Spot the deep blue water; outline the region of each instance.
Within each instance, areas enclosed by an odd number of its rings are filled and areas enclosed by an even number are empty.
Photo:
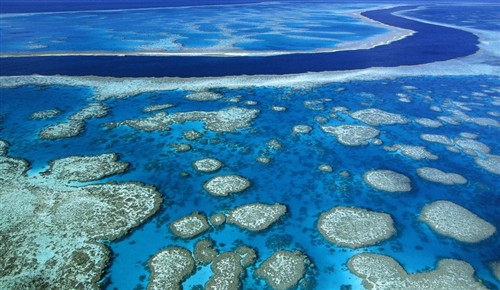
[[[389,44],[368,49],[363,49],[325,53],[283,55],[264,57],[161,57],[148,57],[130,56],[120,57],[98,56],[19,57],[13,58],[0,58],[0,75],[12,75],[39,74],[52,75],[56,74],[73,75],[87,75],[129,77],[147,76],[152,77],[165,76],[188,77],[269,74],[283,74],[339,70],[360,69],[372,67],[390,67],[404,65],[413,65],[446,60],[473,54],[478,50],[478,40],[477,36],[461,30],[418,22],[392,15],[392,12],[408,9],[413,7],[395,7],[395,8],[367,11],[362,14],[377,21],[395,26],[414,30],[418,32],[411,36]]]
[[[417,220],[419,212],[425,204],[440,199],[450,200],[471,210],[499,228],[498,206],[500,199],[498,177],[478,167],[471,156],[449,152],[443,145],[427,142],[418,138],[421,133],[443,134],[454,139],[461,131],[479,134],[478,141],[489,145],[493,154],[499,154],[498,128],[463,123],[458,126],[449,125],[436,129],[426,128],[415,123],[379,127],[384,145],[401,144],[421,145],[440,157],[435,161],[415,161],[397,153],[390,153],[375,145],[350,147],[339,144],[333,136],[322,132],[314,118],[319,115],[328,119],[327,126],[343,123],[361,124],[345,114],[343,121],[328,116],[332,106],[344,106],[352,110],[374,107],[404,115],[411,119],[421,117],[435,118],[442,115],[449,115],[450,100],[473,102],[471,116],[495,118],[487,113],[496,110],[489,105],[500,89],[500,79],[491,76],[461,77],[419,77],[377,81],[354,81],[346,83],[332,83],[309,89],[252,88],[233,90],[222,88],[212,90],[226,96],[221,100],[202,103],[203,110],[216,110],[236,105],[227,101],[238,94],[243,98],[237,105],[262,110],[251,128],[234,133],[218,134],[205,130],[200,122],[189,122],[172,126],[172,131],[145,133],[125,126],[108,130],[100,125],[110,122],[148,116],[140,111],[147,105],[169,103],[177,105],[165,111],[170,112],[200,110],[200,103],[186,100],[184,96],[190,92],[180,90],[145,93],[125,99],[110,99],[103,103],[111,108],[108,117],[88,121],[84,134],[74,138],[53,141],[39,140],[35,136],[45,126],[56,123],[85,106],[93,90],[81,87],[51,86],[44,87],[30,86],[0,90],[2,138],[12,143],[8,155],[29,159],[34,171],[38,171],[54,159],[73,154],[95,154],[118,152],[122,160],[132,163],[132,169],[125,174],[107,179],[119,181],[134,180],[157,186],[165,198],[165,205],[152,219],[121,240],[110,244],[114,257],[106,276],[108,283],[105,289],[141,289],[146,286],[149,275],[144,263],[161,248],[177,245],[192,249],[195,242],[203,238],[213,238],[221,250],[230,250],[243,243],[255,247],[259,254],[259,264],[276,249],[303,250],[317,266],[308,274],[316,289],[338,289],[342,285],[352,285],[353,289],[360,289],[360,280],[346,270],[345,264],[349,257],[366,250],[393,256],[410,272],[433,268],[439,258],[455,258],[465,260],[475,268],[478,276],[492,289],[500,289],[500,284],[493,277],[487,266],[488,262],[500,259],[498,233],[489,239],[476,245],[461,243],[439,236]],[[378,245],[358,250],[351,250],[328,243],[316,232],[315,225],[320,213],[338,205],[357,206],[390,213],[394,218],[398,232],[397,236]],[[228,225],[190,241],[176,239],[167,228],[172,221],[196,210],[209,214],[256,201],[268,203],[280,202],[288,206],[289,212],[285,218],[265,232],[253,234]],[[362,181],[363,173],[373,168],[387,168],[406,174],[411,178],[414,189],[410,193],[390,194],[372,189]],[[213,198],[204,191],[201,186],[213,175],[234,172],[251,179],[252,188],[228,198]],[[422,180],[415,173],[420,166],[430,166],[462,174],[470,181],[463,186],[444,186]],[[216,157],[227,166],[214,174],[197,173],[191,166],[191,162],[204,157]],[[62,109],[64,115],[49,121],[35,121],[26,119],[33,111],[57,107]],[[184,284],[185,289],[205,283],[210,271],[206,266]],[[253,278],[254,268],[250,268],[244,282],[244,289],[265,289],[264,283]],[[293,125],[308,124],[314,129],[309,135],[292,136],[291,132]],[[183,141],[182,131],[196,129],[205,134],[201,140]],[[194,146],[192,151],[176,154],[169,144],[187,142]],[[321,110],[313,111],[304,106],[304,101],[320,100],[326,97],[333,99],[316,107]],[[271,139],[276,139],[283,144],[283,150],[266,152],[266,143]],[[330,164],[335,169],[334,173],[323,173],[316,169],[319,164]],[[254,158],[264,154],[273,159],[269,165],[259,164]],[[409,104],[397,101],[397,93],[405,93],[413,101]],[[432,104],[446,109],[442,114],[428,109]],[[271,111],[273,105],[286,106],[287,112]],[[340,177],[340,172],[345,170],[352,174],[349,178]],[[258,101],[256,106],[244,105],[247,100]],[[181,172],[188,172],[190,177],[180,177]],[[210,139],[218,139],[219,143],[211,144]],[[478,91],[485,95],[473,97]],[[30,107],[21,104],[34,103]]]
[[[462,3],[461,5],[453,6],[448,5],[444,6],[436,5],[424,7],[426,9],[405,12],[404,15],[412,16],[431,21],[452,24],[461,27],[466,27],[484,30],[495,31],[499,32],[500,26],[500,6],[497,0],[496,5],[484,5],[478,4],[474,5],[470,5],[470,3]]]
[[[63,1],[45,1],[41,2],[37,1],[35,6],[34,1],[30,0],[12,1],[8,0],[4,0],[0,6],[0,13],[19,13],[42,12],[67,11],[94,10],[132,9],[137,8],[177,7],[186,6],[218,5],[227,4],[241,4],[265,2],[261,0],[176,0],[165,0],[143,1],[131,0],[133,1],[119,1],[115,0],[99,1],[72,1],[70,6]]]

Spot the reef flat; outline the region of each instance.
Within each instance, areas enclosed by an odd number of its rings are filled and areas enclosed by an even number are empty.
[[[204,172],[213,172],[217,171],[221,168],[223,167],[223,163],[218,160],[214,158],[206,158],[195,161],[192,165],[197,171]]]
[[[500,175],[500,155],[487,154],[483,157],[476,157],[475,160],[476,164],[477,164],[489,172],[499,175]]]
[[[205,265],[209,264],[219,255],[219,251],[215,248],[215,244],[214,241],[208,239],[206,240],[201,240],[196,243],[193,253],[193,256],[196,262],[200,264]]]
[[[206,91],[199,91],[201,92],[197,92],[186,95],[186,99],[196,101],[213,101],[218,100],[224,97],[223,95],[217,93]]]
[[[60,114],[61,113],[59,110],[55,109],[51,109],[47,110],[35,112],[29,117],[32,119],[38,120],[45,119],[51,119]]]
[[[415,160],[429,159],[430,160],[436,160],[439,158],[438,157],[427,150],[422,146],[404,145],[400,144],[396,144],[392,146],[384,146],[384,150],[391,152],[398,152]]]
[[[433,134],[423,134],[419,136],[422,139],[429,142],[439,143],[441,144],[450,146],[454,144],[452,140],[448,137],[443,135]]]
[[[360,253],[349,259],[348,266],[351,272],[363,279],[363,286],[367,289],[444,289],[473,290],[488,289],[474,277],[474,269],[467,263],[463,261],[451,259],[444,259],[440,260],[435,270],[420,273],[408,274],[398,262],[390,257],[378,254],[364,253]]]
[[[407,192],[412,190],[411,181],[408,177],[404,175],[391,170],[372,170],[364,173],[364,178],[365,182],[374,188],[380,190],[390,192]]]
[[[472,212],[463,207],[452,202],[440,200],[432,203],[425,206],[421,212],[420,219],[426,223],[435,231],[442,235],[456,239],[463,242],[472,243],[476,243],[488,238],[496,232],[496,228],[488,222],[482,219]]]
[[[294,252],[284,251],[277,251],[260,265],[256,272],[259,277],[266,280],[273,289],[280,290],[288,289],[297,285],[298,281],[302,279],[306,272],[306,268],[310,263],[306,255],[298,251]]]
[[[56,160],[51,163],[49,170],[36,175],[28,175],[29,164],[24,160],[0,155],[0,212],[0,232],[2,239],[2,255],[0,255],[1,273],[0,284],[6,289],[44,288],[49,289],[98,289],[100,278],[109,260],[109,249],[101,242],[117,239],[124,236],[130,230],[142,223],[157,211],[162,200],[160,195],[154,188],[138,183],[110,183],[92,184],[78,187],[71,185],[71,181],[82,181],[91,182],[124,171],[128,163],[119,162],[113,153],[89,157],[73,156]]]
[[[204,185],[204,189],[214,196],[228,196],[229,194],[241,192],[248,188],[251,184],[249,180],[245,178],[238,175],[222,175],[211,178]]]
[[[209,280],[205,286],[205,289],[211,289],[215,290],[220,289],[241,289],[241,279],[244,273],[244,269],[241,263],[241,257],[237,253],[231,252],[226,252],[216,257],[213,262],[211,266],[213,273]]]
[[[447,173],[440,170],[436,168],[427,167],[417,168],[417,174],[422,178],[429,181],[443,184],[448,185],[463,184],[467,183],[467,179],[461,175],[454,173]]]
[[[366,109],[354,112],[350,114],[352,118],[356,119],[365,123],[372,126],[388,125],[401,124],[405,124],[411,122],[402,115],[388,112],[374,108]]]
[[[353,248],[363,247],[376,244],[389,238],[396,233],[391,216],[385,213],[381,213],[367,210],[362,208],[351,208],[339,206],[333,208],[327,212],[321,214],[317,224],[317,227],[322,236],[329,241],[338,245]]]
[[[101,118],[107,115],[108,111],[107,107],[106,107],[100,103],[91,103],[86,107],[70,116],[66,121],[49,126],[40,131],[39,135],[41,139],[48,139],[52,140],[57,139],[74,137],[77,136],[83,132],[86,120],[93,118]]]
[[[241,281],[245,274],[245,269],[255,264],[255,261],[257,256],[255,250],[245,245],[240,246],[231,251],[220,253],[211,240],[200,240],[195,246],[193,254],[185,248],[177,247],[172,247],[164,249],[157,253],[149,260],[148,265],[152,272],[150,280],[148,285],[148,289],[183,289],[182,284],[189,276],[196,274],[198,267],[210,264],[212,274],[204,286],[204,289],[211,289],[216,290],[221,289],[236,290],[241,289],[242,284]]]
[[[496,279],[500,281],[500,262],[496,261],[495,262],[491,262],[490,265],[491,268],[496,278]]]
[[[241,206],[235,209],[228,212],[227,222],[231,224],[235,224],[240,227],[252,231],[261,231],[266,229],[272,224],[278,220],[287,213],[287,209],[285,205],[279,204],[270,205],[259,203],[255,203]]]
[[[250,126],[250,122],[257,117],[259,110],[250,109],[235,107],[230,107],[223,110],[211,112],[201,111],[181,112],[175,113],[170,115],[164,112],[157,113],[152,116],[143,119],[129,120],[117,123],[111,123],[107,126],[112,127],[127,125],[139,130],[149,131],[166,130],[170,130],[170,125],[177,123],[183,123],[189,121],[200,121],[204,123],[206,129],[216,132],[235,132],[236,130],[248,128]]]
[[[15,128],[35,140],[14,146],[16,154],[25,150],[29,160],[35,160],[33,174],[53,175],[55,179],[71,179],[75,187],[78,182],[92,182],[85,177],[92,172],[92,178],[123,179],[130,178],[159,186],[169,203],[161,213],[131,236],[110,244],[116,256],[103,276],[110,287],[125,288],[134,283],[145,288],[153,273],[152,268],[138,267],[166,247],[181,247],[191,251],[196,264],[196,272],[178,282],[185,289],[219,284],[245,288],[249,285],[272,287],[270,282],[254,273],[276,251],[300,251],[315,263],[297,283],[304,288],[312,286],[357,287],[352,275],[341,269],[361,246],[395,257],[410,271],[420,270],[433,265],[435,256],[463,259],[478,269],[478,277],[493,284],[488,262],[478,256],[493,250],[496,234],[477,245],[464,245],[469,251],[425,228],[426,224],[416,222],[418,214],[411,205],[423,205],[441,197],[460,204],[470,204],[475,213],[497,227],[491,198],[495,195],[495,175],[480,164],[487,165],[494,171],[498,147],[495,137],[497,127],[455,120],[451,113],[451,99],[469,95],[468,107],[494,118],[493,96],[497,92],[494,80],[478,77],[468,85],[489,96],[475,98],[470,91],[448,90],[459,78],[451,77],[427,78],[423,77],[328,83],[322,85],[298,82],[287,87],[251,85],[243,88],[217,87],[207,79],[204,84],[212,87],[207,89],[225,97],[203,103],[185,98],[204,83],[199,79],[190,80],[195,88],[188,88],[180,79],[174,84],[184,89],[174,89],[173,80],[136,80],[122,80],[122,85],[132,85],[123,91],[116,79],[91,78],[98,86],[86,90],[84,101],[73,108],[48,103],[44,109],[61,107],[61,113],[53,118],[36,120],[28,118],[40,108],[27,109],[15,119],[17,112],[2,112],[4,133],[16,136],[11,120],[23,125]],[[143,120],[161,114],[167,118],[194,112],[213,114],[230,110],[236,105],[244,111],[253,110],[260,112],[246,126],[226,133],[207,129],[205,121],[197,118],[172,123],[158,130],[138,130],[132,126],[107,126]],[[70,117],[105,96],[96,93],[98,87],[108,92],[107,99],[99,101],[110,112],[103,117],[84,120],[85,133],[55,141],[36,138],[40,128],[71,121]],[[364,231],[345,230],[358,237],[337,235],[337,242],[321,234],[318,219],[331,210],[331,204],[370,211],[364,219],[355,214],[331,220],[333,229],[369,229]],[[351,117],[351,112],[362,111],[372,106],[405,117],[409,122],[373,126]],[[1,92],[39,96],[40,92],[71,90],[72,86],[59,87],[48,85],[3,88]],[[439,128],[424,126],[414,120],[428,115],[427,124],[441,116],[449,116],[458,126],[442,121]],[[49,157],[65,151],[85,154],[54,162],[55,168],[51,169]],[[287,212],[276,220],[266,209],[277,203],[285,207]],[[57,170],[58,164],[67,164],[77,168],[77,163],[92,168],[82,176],[79,170]],[[134,93],[149,89],[147,83],[166,86],[166,91]],[[236,249],[244,244],[252,245],[254,252],[237,253]],[[386,170],[391,172],[371,176],[364,182],[367,172]],[[382,194],[381,187],[393,193],[411,189],[410,194]],[[131,163],[121,162],[118,154],[102,152],[120,152]],[[411,253],[422,253],[422,259],[412,260]],[[470,105],[484,97],[485,106]],[[387,90],[382,94],[375,91],[382,83]],[[441,112],[431,110],[431,104],[439,105]],[[396,102],[403,95],[412,102]],[[360,236],[366,244],[354,244]],[[437,95],[451,95],[441,101]],[[383,214],[380,220],[370,213]],[[36,162],[36,154],[46,159]],[[180,234],[170,228],[174,225],[178,227]],[[453,181],[452,187],[441,185]],[[93,166],[98,159],[102,166]],[[334,255],[338,259],[324,259]],[[245,266],[257,262],[255,267]],[[418,168],[433,168],[439,171]]]
[[[195,212],[187,216],[181,218],[175,221],[170,225],[170,229],[173,233],[175,235],[185,239],[189,239],[199,235],[207,231],[210,227],[205,216],[206,215],[201,214],[197,212]]]
[[[148,263],[148,265],[152,272],[148,288],[152,290],[157,289],[159,290],[164,289],[171,289],[173,290],[182,289],[181,282],[189,276],[195,271],[195,262],[191,254],[188,250],[178,247],[171,247],[163,250],[156,254]]]
[[[379,135],[380,131],[372,127],[367,126],[353,125],[340,125],[338,126],[322,126],[321,128],[324,132],[329,133],[335,135],[340,143],[344,145],[351,146],[355,146],[368,145],[370,141]]]

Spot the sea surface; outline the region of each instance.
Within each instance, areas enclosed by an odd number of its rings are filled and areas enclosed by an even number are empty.
[[[158,51],[183,52],[212,51],[216,52],[233,51],[251,51],[274,50],[299,51],[320,49],[331,49],[344,42],[359,40],[387,32],[385,28],[362,23],[350,12],[368,7],[361,4],[340,5],[336,4],[319,4],[312,6],[303,3],[291,5],[273,2],[249,5],[234,5],[175,7],[164,8],[61,12],[45,13],[14,13],[2,15],[0,27],[0,37],[2,41],[0,49],[3,53],[12,52],[18,53],[24,52],[123,51]]]
[[[476,244],[467,244],[439,235],[417,219],[425,204],[440,200],[449,200],[470,210],[500,230],[500,183],[497,175],[477,165],[473,157],[455,145],[455,153],[444,145],[423,140],[420,134],[440,134],[456,140],[465,132],[478,135],[475,140],[489,146],[491,154],[500,154],[500,126],[486,126],[462,119],[453,124],[443,121],[440,128],[426,127],[416,122],[417,118],[457,117],[452,112],[460,111],[472,118],[487,118],[500,123],[500,79],[498,74],[427,75],[423,72],[420,76],[343,81],[291,87],[255,86],[232,88],[212,86],[207,90],[223,95],[223,99],[203,102],[189,100],[184,97],[193,91],[182,89],[146,92],[100,101],[110,109],[106,117],[87,120],[84,132],[76,137],[42,141],[37,134],[45,127],[59,123],[94,101],[98,93],[92,86],[64,85],[25,85],[13,88],[0,87],[0,137],[11,144],[8,155],[28,160],[31,166],[28,175],[43,171],[51,160],[72,155],[91,155],[115,152],[132,167],[128,172],[101,181],[138,181],[157,187],[164,197],[164,203],[157,214],[122,239],[107,243],[112,252],[112,260],[103,277],[103,289],[146,289],[150,274],[146,264],[154,254],[167,247],[180,246],[192,250],[198,240],[210,238],[221,251],[229,251],[241,245],[250,245],[258,251],[257,265],[249,268],[243,282],[243,289],[267,289],[265,282],[254,276],[255,268],[278,249],[303,251],[316,265],[305,274],[310,289],[362,289],[361,280],[347,269],[346,260],[363,251],[393,256],[409,273],[434,269],[438,260],[444,258],[461,259],[472,265],[478,278],[490,289],[500,289],[500,284],[487,264],[500,260],[500,241],[498,232],[488,239]],[[231,49],[246,51],[298,51],[335,48],[339,43],[362,40],[388,31],[384,28],[363,22],[346,12],[380,6],[373,4],[320,4],[316,7],[298,3],[284,13],[286,3],[268,3],[237,6],[179,8],[1,15],[1,53],[55,51],[119,51]],[[323,238],[316,228],[319,215],[335,206],[351,206],[389,213],[395,222],[398,234],[380,244],[355,250],[334,245]],[[177,239],[168,228],[172,222],[195,211],[209,215],[254,202],[286,204],[288,214],[264,232],[252,233],[228,224],[190,240]],[[214,111],[236,106],[261,110],[249,128],[227,133],[216,133],[206,129],[203,123],[193,121],[172,125],[170,131],[145,132],[126,126],[110,128],[109,123],[147,117],[158,112],[144,113],[143,108],[164,103],[175,104],[164,112]],[[375,108],[405,116],[410,123],[378,126],[383,145],[348,146],[340,144],[334,136],[321,130],[321,126],[348,124],[367,125],[344,113],[334,112],[335,107],[345,107],[347,112]],[[498,5],[491,6],[471,5],[466,8],[430,5],[400,14],[429,21],[498,33],[499,14],[491,13]],[[390,169],[410,177],[413,189],[406,193],[387,193],[372,188],[363,181],[363,173],[373,169]],[[237,174],[248,178],[252,184],[248,190],[225,198],[211,196],[202,187],[211,177],[222,174]],[[442,185],[424,180],[416,174],[416,169],[425,166],[461,174],[469,181],[464,185]],[[398,152],[387,152],[383,147],[395,144],[422,146],[440,158],[436,160],[414,160]],[[217,173],[201,173],[193,169],[192,162],[210,157],[219,159],[225,166]],[[211,274],[210,266],[203,266],[183,284],[183,290],[206,284]],[[30,120],[31,113],[56,108],[62,112],[51,120]],[[202,138],[188,142],[181,134],[189,129],[202,132]],[[307,134],[293,134],[294,125],[309,125],[313,130]],[[171,145],[176,143],[189,143],[193,150],[178,153]],[[332,165],[333,172],[322,172],[317,167],[324,164]],[[283,147],[277,150],[267,144],[276,139]],[[259,163],[256,159],[262,156],[270,158],[270,164]],[[276,112],[272,106],[286,107],[286,111]],[[230,39],[234,46],[219,45]],[[247,19],[235,17],[246,13]],[[431,110],[432,105],[442,111]],[[57,23],[70,23],[62,27]]]

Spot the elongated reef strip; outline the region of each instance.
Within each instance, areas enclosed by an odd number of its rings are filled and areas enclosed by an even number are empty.
[[[400,144],[396,144],[392,146],[384,146],[384,150],[391,152],[395,152],[399,150],[402,154],[415,160],[420,160],[424,159],[435,160],[439,157],[435,155],[430,152],[423,146],[405,145]]]
[[[186,95],[185,98],[190,100],[197,101],[213,101],[218,100],[224,97],[223,95],[214,92],[206,91],[198,91],[200,92],[196,92]]]
[[[172,104],[159,104],[157,105],[150,105],[144,108],[142,111],[145,113],[167,109],[176,106]]]
[[[405,124],[411,121],[402,115],[388,112],[379,109],[373,108],[369,108],[371,109],[366,109],[354,112],[350,114],[352,118],[356,119],[372,126],[386,125],[401,124]]]
[[[418,118],[414,120],[417,123],[425,127],[432,128],[438,128],[444,125],[439,121],[427,118]]]
[[[448,137],[443,135],[433,134],[421,134],[420,137],[422,139],[429,142],[438,143],[449,146],[454,145],[454,142]]]
[[[432,182],[439,183],[446,185],[466,184],[468,180],[461,175],[454,173],[447,173],[436,168],[426,167],[422,167],[417,169],[418,176],[424,179]]]

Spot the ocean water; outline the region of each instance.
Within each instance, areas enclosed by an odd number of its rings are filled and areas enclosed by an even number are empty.
[[[458,110],[470,116],[500,121],[498,102],[500,91],[499,75],[465,75],[457,76],[422,76],[334,82],[300,88],[294,87],[250,86],[234,89],[222,86],[209,89],[225,97],[217,101],[197,102],[184,98],[193,91],[179,89],[147,92],[121,98],[109,98],[101,103],[110,109],[106,117],[86,120],[84,132],[77,137],[54,140],[42,140],[37,136],[43,128],[61,122],[93,101],[98,92],[93,87],[61,85],[29,85],[12,88],[0,88],[0,138],[10,143],[8,155],[29,160],[31,174],[44,171],[51,160],[72,155],[92,155],[114,152],[131,165],[129,172],[98,181],[139,181],[156,187],[165,199],[162,207],[153,217],[121,239],[106,243],[112,251],[112,260],[101,281],[103,289],[146,289],[150,274],[146,263],[155,253],[167,247],[180,246],[191,250],[200,239],[213,239],[221,252],[230,251],[241,245],[251,245],[258,253],[257,264],[247,269],[242,289],[268,289],[266,283],[254,276],[255,269],[275,251],[281,249],[303,251],[315,265],[307,273],[300,289],[362,289],[361,280],[346,269],[348,259],[361,252],[379,253],[393,257],[410,273],[434,269],[439,258],[452,258],[466,261],[474,267],[477,277],[490,289],[500,289],[500,285],[487,264],[500,260],[499,217],[500,187],[498,176],[477,165],[471,155],[449,151],[446,146],[421,139],[420,134],[440,134],[455,140],[462,133],[472,133],[496,155],[500,154],[499,126],[482,126],[464,119],[456,125],[444,122],[441,128],[429,128],[414,122],[418,118],[454,117],[453,111]],[[175,17],[166,22],[163,17],[169,9],[102,12],[87,12],[1,16],[2,52],[98,50],[109,51],[153,49],[209,48],[228,35],[254,40],[237,42],[246,50],[310,50],[351,40],[359,40],[382,32],[380,28],[360,23],[341,12],[364,8],[367,4],[352,4],[339,10],[329,11],[299,4],[281,18],[282,26],[268,27],[269,16],[284,7],[279,4],[256,4],[247,6],[200,7],[176,10]],[[355,250],[335,245],[325,240],[315,228],[320,214],[336,206],[352,206],[389,213],[394,220],[398,234],[379,244]],[[289,213],[264,232],[252,233],[227,224],[190,240],[177,239],[168,228],[172,222],[195,211],[209,215],[254,202],[286,204]],[[234,106],[256,109],[260,112],[249,128],[230,133],[216,133],[206,129],[201,122],[193,121],[172,125],[170,131],[145,132],[125,126],[110,128],[106,124],[150,116],[157,112],[143,113],[143,107],[167,103],[176,105],[163,111],[171,113],[201,110],[214,111]],[[440,199],[452,201],[472,211],[498,229],[489,239],[476,244],[463,243],[439,235],[417,219],[424,205]],[[351,112],[368,108],[375,108],[403,115],[412,121],[407,124],[377,126],[383,145],[347,146],[340,144],[335,137],[322,131],[321,125],[364,124],[345,113],[332,114],[334,107],[345,107]],[[472,17],[471,22],[465,25],[462,7],[434,7],[403,13],[411,16],[449,24],[493,31],[497,30],[491,10],[471,5],[473,12],[486,17]],[[413,189],[406,193],[387,193],[373,189],[363,181],[363,173],[373,169],[390,169],[406,175],[411,179]],[[252,184],[247,190],[224,198],[212,197],[202,187],[211,177],[221,174],[237,174],[248,178]],[[417,168],[427,166],[463,175],[468,181],[465,185],[448,186],[422,180],[416,173]],[[395,144],[419,145],[438,156],[437,160],[414,160],[398,152],[387,152],[383,147]],[[195,171],[191,162],[208,157],[218,158],[225,166],[217,173],[203,173]],[[182,284],[185,290],[205,284],[211,275],[210,267],[201,267]],[[49,120],[30,120],[32,112],[57,108],[62,113]],[[203,134],[202,138],[192,141],[184,140],[182,132],[195,129]],[[294,125],[309,125],[314,129],[308,134],[292,134]],[[170,144],[189,143],[193,149],[187,152],[176,152]],[[70,18],[78,19],[73,26],[59,27],[55,25]],[[270,149],[267,143],[276,139],[282,146],[281,150]],[[328,173],[317,169],[322,164],[331,165],[335,171]],[[270,164],[261,164],[255,160],[261,156],[271,158]],[[302,27],[304,37],[295,43],[298,27]],[[284,112],[273,111],[272,106],[286,107]],[[42,23],[45,31],[36,31],[32,28]],[[99,69],[104,72],[118,69],[111,66]],[[438,106],[443,112],[431,110],[431,106]],[[117,27],[129,27],[128,31],[118,31]],[[401,57],[386,61],[403,62]],[[226,14],[214,15],[220,8]],[[326,119],[324,123],[318,122],[318,116]],[[80,23],[98,23],[95,27]],[[303,63],[290,63],[293,68]],[[440,19],[437,12],[446,14]]]
[[[344,5],[323,3],[314,7],[304,4],[289,5],[277,2],[252,5],[196,6],[188,8],[180,7],[99,11],[80,11],[45,13],[17,13],[1,15],[0,30],[0,51],[4,53],[69,52],[80,51],[95,52],[106,51],[110,52],[125,51],[131,52],[144,51],[198,51],[215,50],[219,52],[245,49],[250,51],[275,50],[299,50],[332,49],[341,43],[367,38],[389,32],[386,28],[365,24],[349,13],[367,7],[361,4]],[[333,36],[323,35],[321,41],[312,37],[316,31],[347,32]],[[289,33],[301,32],[299,36],[295,35],[292,43],[288,37]],[[264,29],[266,34],[261,35]]]
[[[54,75],[58,74],[76,76],[151,77],[205,77],[247,75],[266,75],[295,74],[311,72],[336,71],[372,68],[373,67],[394,67],[423,64],[454,59],[475,54],[479,49],[479,38],[475,34],[455,28],[426,23],[401,17],[393,14],[405,10],[418,8],[414,6],[398,6],[385,9],[368,10],[361,13],[362,16],[382,23],[416,32],[411,35],[385,45],[376,45],[369,49],[351,49],[318,53],[289,53],[273,55],[265,57],[256,55],[240,55],[229,57],[216,57],[204,55],[188,56],[184,55],[165,57],[134,55],[85,55],[55,56],[33,55],[0,58],[0,75],[27,75],[31,74]],[[295,47],[296,37],[287,44],[282,37],[274,37],[275,43],[279,41],[281,46]],[[266,46],[273,44],[262,41]],[[313,37],[308,40],[316,41]]]
[[[455,25],[461,27],[473,28],[490,31],[498,31],[500,28],[500,14],[499,16],[500,6],[497,4],[483,5],[471,3],[461,3],[461,5],[446,6],[434,5],[429,6],[424,9],[404,12],[403,14],[406,15],[419,18],[425,20]]]
[[[82,108],[92,93],[88,88],[51,86],[45,87],[30,86],[0,90],[2,106],[2,138],[12,143],[8,155],[29,159],[34,171],[40,171],[50,160],[73,154],[96,154],[117,152],[122,160],[132,163],[131,171],[110,179],[118,181],[135,180],[156,186],[166,199],[162,209],[153,218],[121,240],[110,243],[114,258],[105,277],[107,289],[139,289],[146,287],[149,275],[146,265],[147,259],[163,248],[175,245],[193,249],[196,240],[212,238],[221,251],[230,250],[242,244],[256,247],[260,263],[278,249],[303,250],[316,266],[307,276],[316,289],[338,289],[345,284],[359,290],[360,280],[347,271],[345,264],[350,257],[364,251],[376,252],[394,257],[410,272],[432,269],[440,258],[454,258],[467,261],[476,269],[478,277],[492,289],[498,289],[499,285],[486,265],[491,261],[500,259],[498,234],[476,245],[462,243],[439,236],[417,219],[424,204],[441,199],[450,200],[471,210],[498,228],[500,224],[497,208],[500,198],[497,176],[477,166],[471,156],[448,151],[444,145],[426,142],[418,137],[421,133],[442,134],[454,139],[462,132],[478,134],[477,140],[488,145],[494,154],[500,151],[498,128],[479,126],[471,123],[447,124],[438,129],[427,128],[415,123],[379,127],[384,145],[405,144],[424,146],[440,159],[416,161],[398,153],[387,152],[380,146],[372,145],[351,147],[340,144],[334,137],[323,132],[314,117],[327,117],[326,125],[363,124],[344,114],[340,120],[329,115],[334,106],[344,106],[353,111],[371,107],[402,114],[411,119],[424,117],[433,119],[451,114],[446,111],[454,108],[453,101],[471,103],[469,116],[495,118],[487,113],[495,110],[490,106],[500,90],[500,80],[495,76],[464,77],[421,77],[376,81],[355,81],[347,83],[332,83],[308,89],[253,88],[233,90],[221,88],[212,90],[225,96],[221,100],[200,103],[183,98],[189,91],[162,91],[142,94],[124,99],[110,99],[103,103],[111,109],[107,117],[89,120],[84,134],[77,137],[52,141],[43,141],[35,138],[39,130]],[[361,207],[391,214],[398,230],[397,235],[379,245],[353,250],[333,245],[322,238],[316,229],[316,222],[321,213],[339,205]],[[166,110],[170,113],[203,109],[209,111],[235,106],[260,109],[260,114],[250,128],[233,133],[218,134],[205,130],[200,122],[188,122],[172,126],[172,130],[163,132],[144,132],[128,127],[105,129],[102,124],[147,116],[140,111],[148,105],[170,103],[177,105]],[[249,233],[229,224],[188,241],[175,238],[168,228],[170,222],[197,210],[209,215],[253,202],[282,203],[288,206],[288,213],[283,219],[262,233]],[[362,174],[374,168],[383,168],[397,171],[411,177],[413,188],[412,192],[391,194],[372,189],[362,181]],[[203,183],[213,176],[226,173],[239,174],[251,180],[252,186],[247,190],[227,198],[212,197],[202,189]],[[428,182],[416,176],[416,168],[430,166],[461,174],[470,181],[465,185],[447,186]],[[219,172],[212,174],[196,172],[191,165],[193,161],[207,157],[217,158],[226,165]],[[34,110],[59,107],[63,112],[59,119],[48,121],[31,121],[27,118]],[[210,269],[202,269],[184,283],[185,289],[206,283]],[[255,268],[250,268],[243,282],[244,289],[263,289],[266,285],[252,275]],[[193,141],[183,140],[181,133],[191,128],[203,132],[203,138]],[[307,135],[292,135],[292,126],[300,124],[310,125],[314,129]],[[170,144],[188,142],[194,149],[183,153],[175,152]],[[284,147],[280,150],[266,150],[266,142],[277,139]],[[322,164],[330,164],[335,170],[331,173],[320,172],[317,167]],[[15,110],[10,108],[37,99],[37,105]],[[272,158],[271,164],[261,164],[255,159],[262,155]],[[399,94],[405,94],[412,102],[406,103],[399,101]],[[272,111],[272,106],[285,106],[286,112]],[[444,112],[440,113],[428,109],[431,105],[443,108]],[[242,97],[240,103],[234,104],[228,101],[236,96]],[[76,101],[68,108],[68,94]],[[352,175],[346,178],[339,174],[346,170]],[[256,101],[258,105],[246,105],[245,101]],[[318,101],[308,108],[305,101]],[[181,177],[182,172],[190,173],[188,177]]]

